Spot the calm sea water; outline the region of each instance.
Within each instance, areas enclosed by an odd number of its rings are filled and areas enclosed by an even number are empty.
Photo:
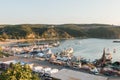
[[[91,38],[87,39],[77,39],[65,40],[61,41],[61,42],[60,46],[52,49],[53,52],[58,52],[65,49],[72,47],[74,50],[74,55],[76,56],[80,56],[85,58],[88,59],[92,60],[101,58],[101,57],[103,53],[103,50],[105,47],[106,51],[106,52],[110,52],[111,53],[113,57],[113,61],[120,61],[120,43],[113,43],[114,40],[120,40],[120,39],[98,39]],[[114,54],[114,50],[116,51]]]

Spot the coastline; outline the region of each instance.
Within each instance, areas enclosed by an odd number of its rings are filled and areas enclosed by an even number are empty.
[[[39,41],[52,40],[62,40],[75,39],[73,38],[55,38],[47,39],[44,38],[40,39],[8,39],[5,41],[0,41],[0,45],[4,45],[14,43],[19,42],[32,41]]]
[[[46,39],[18,39],[20,40],[16,39],[7,39],[6,41],[2,41],[1,40],[0,45],[13,43],[19,42],[30,41],[34,40],[38,40],[41,41]]]

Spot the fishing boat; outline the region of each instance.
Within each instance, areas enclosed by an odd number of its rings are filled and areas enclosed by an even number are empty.
[[[65,54],[66,53],[70,54],[73,53],[73,48],[69,48],[65,50]]]
[[[60,42],[58,41],[54,42],[50,42],[49,45],[49,46],[54,47],[58,47],[60,44]]]
[[[120,43],[120,41],[113,41],[113,43]]]

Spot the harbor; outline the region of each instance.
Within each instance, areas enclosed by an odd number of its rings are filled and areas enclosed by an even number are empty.
[[[6,0],[1,0],[0,3],[0,61],[0,80],[120,80],[120,10],[119,12],[120,6],[120,0],[114,1],[116,0],[58,0],[60,1],[54,0],[12,0],[14,1]]]
[[[64,41],[56,42],[54,43],[58,46],[53,46],[53,43],[44,43],[44,45],[41,41],[41,44],[37,44],[26,46],[25,44],[21,46],[14,44],[15,45],[2,46],[2,51],[5,52],[9,53],[11,56],[12,57],[8,57],[0,58],[1,64],[10,64],[12,62],[14,63],[21,62],[26,64],[29,63],[33,64],[31,69],[36,73],[39,73],[41,77],[42,76],[41,73],[43,74],[49,75],[49,79],[51,79],[53,76],[56,77],[52,74],[56,74],[60,71],[64,69],[68,69],[68,71],[70,70],[82,72],[86,74],[86,75],[88,74],[98,76],[100,76],[102,77],[106,80],[110,77],[111,80],[111,77],[119,78],[120,76],[120,65],[119,60],[115,61],[114,58],[115,57],[111,54],[116,54],[118,50],[117,51],[109,52],[111,51],[107,48],[103,48],[101,54],[97,54],[100,55],[99,58],[95,57],[95,55],[90,57],[94,57],[98,59],[91,60],[91,59],[84,56],[83,57],[81,53],[80,56],[75,55],[76,49],[76,48],[72,46],[76,46],[79,45],[79,46],[83,45],[83,44],[85,40],[69,40],[66,42]],[[8,66],[6,66],[6,68],[2,65],[1,68],[5,68],[5,70]],[[63,46],[61,50],[61,45],[67,45],[65,46],[67,47]],[[65,44],[68,42],[72,42],[71,43],[71,44]],[[74,42],[73,42],[70,41],[75,41],[75,44]],[[103,42],[103,40],[100,41]],[[95,40],[94,38],[93,41]],[[112,39],[111,42],[112,44]],[[98,78],[98,80],[99,80],[99,77]],[[60,79],[63,80],[65,79]],[[93,80],[95,79],[90,79]],[[101,77],[100,79],[101,80]],[[74,45],[73,44],[74,43]]]

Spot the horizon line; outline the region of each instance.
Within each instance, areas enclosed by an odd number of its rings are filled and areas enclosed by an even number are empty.
[[[44,25],[60,25],[73,24],[84,24],[82,25],[86,24],[90,25],[91,24],[91,25],[94,24],[98,24],[107,25],[116,26],[120,26],[120,24],[114,24],[104,23],[13,23],[15,24],[11,23],[0,23],[0,25],[41,25],[39,24]]]

